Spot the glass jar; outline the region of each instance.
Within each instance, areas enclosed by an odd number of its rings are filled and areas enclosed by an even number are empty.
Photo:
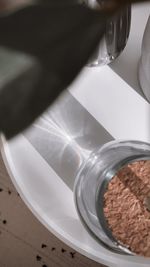
[[[125,47],[129,36],[130,31],[131,17],[131,5],[127,5],[114,16],[107,21],[106,26],[106,30],[104,36],[100,42],[100,43],[95,52],[90,59],[88,63],[89,66],[95,66],[108,64],[118,57]],[[96,8],[98,5],[102,6],[105,0],[80,0],[80,2],[81,2],[92,8]]]
[[[88,160],[84,163],[77,175],[75,184],[74,189],[74,194],[76,206],[79,216],[85,227],[92,236],[102,245],[113,252],[117,254],[122,254],[124,258],[125,264],[124,266],[128,266],[125,258],[132,255],[131,260],[131,266],[138,266],[134,263],[140,259],[140,266],[150,266],[150,259],[146,259],[146,258],[135,255],[125,247],[121,246],[118,242],[114,240],[112,235],[105,222],[103,211],[103,197],[107,187],[108,183],[117,172],[124,166],[132,162],[142,160],[146,160],[150,159],[150,144],[144,142],[138,141],[128,141],[112,141],[107,143],[99,148],[89,156]],[[148,263],[148,265],[144,264]],[[129,264],[129,257],[128,262]]]

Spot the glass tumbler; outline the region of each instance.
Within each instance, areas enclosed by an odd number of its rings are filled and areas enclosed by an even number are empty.
[[[141,55],[139,63],[138,73],[139,77],[139,82],[142,90],[148,101],[150,102],[150,15],[149,17],[144,31],[142,43]]]
[[[129,36],[130,31],[131,17],[131,5],[128,5],[122,9],[119,13],[107,21],[105,34],[101,41],[96,50],[90,59],[88,63],[88,66],[96,66],[108,64],[118,57],[125,47]],[[96,5],[102,6],[105,0],[80,0],[80,3],[81,2],[92,8],[96,8],[98,6]]]
[[[150,266],[150,260],[143,257],[140,257],[134,254],[126,248],[119,244],[113,237],[110,230],[108,228],[103,212],[103,204],[104,202],[103,197],[107,187],[107,184],[118,171],[122,167],[132,162],[142,160],[150,160],[150,144],[144,142],[138,141],[126,140],[124,141],[112,141],[107,143],[103,145],[91,154],[88,159],[83,165],[77,175],[75,184],[74,189],[74,194],[76,206],[79,216],[83,224],[90,234],[103,246],[112,252],[116,253],[116,261],[117,259],[117,254],[121,254],[125,262],[124,266],[128,266],[129,262],[131,262],[130,266],[137,266],[136,263],[140,260],[140,266]],[[126,261],[128,256],[128,264]]]

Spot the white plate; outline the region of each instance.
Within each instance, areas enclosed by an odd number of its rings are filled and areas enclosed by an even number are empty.
[[[101,68],[85,68],[77,80],[73,83],[65,97],[60,98],[58,102],[25,133],[7,143],[2,137],[2,154],[11,178],[21,196],[27,205],[38,219],[52,232],[59,238],[79,252],[96,261],[112,267],[129,266],[134,266],[138,267],[145,266],[149,267],[150,261],[142,259],[126,256],[117,256],[105,249],[90,237],[82,225],[77,215],[74,204],[72,190],[75,177],[79,167],[93,149],[99,145],[108,141],[113,138],[130,139],[136,139],[150,142],[150,129],[149,125],[150,117],[150,104],[124,81],[125,80],[136,88],[136,77],[135,73],[128,80],[120,78],[109,66]],[[133,40],[136,40],[136,32],[132,29],[133,38],[130,39],[127,49],[118,60],[119,68],[116,61],[112,67],[123,77],[125,64],[131,57],[127,58],[128,52],[133,46]],[[148,4],[141,7],[143,8],[136,7],[134,10],[133,25],[135,17],[143,11],[143,24],[137,29],[143,32],[148,14]],[[136,50],[134,45],[135,50],[140,52],[140,39]],[[134,63],[138,60],[134,58]]]

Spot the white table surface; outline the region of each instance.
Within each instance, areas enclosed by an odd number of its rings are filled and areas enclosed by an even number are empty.
[[[8,143],[3,140],[2,145],[2,152],[5,163],[14,184],[27,205],[38,219],[53,233],[67,244],[88,257],[96,261],[112,267],[131,266],[141,267],[142,266],[149,266],[150,261],[128,256],[119,256],[105,249],[90,237],[82,225],[76,212],[73,197],[72,186],[69,181],[64,179],[66,172],[62,178],[57,174],[63,172],[62,166],[66,167],[62,161],[64,153],[68,153],[68,143],[77,136],[68,137],[66,129],[62,134],[66,138],[61,159],[61,168],[57,170],[51,167],[48,163],[31,144],[25,136],[21,135],[17,137]],[[99,138],[101,143],[106,142],[113,138],[118,139],[136,139],[150,142],[150,129],[149,125],[150,111],[150,105],[143,97],[138,86],[137,77],[137,64],[139,59],[142,34],[149,14],[150,6],[148,3],[143,5],[134,7],[130,39],[126,48],[122,55],[109,67],[85,68],[75,82],[70,86],[69,91],[72,98],[88,113],[87,118],[95,118],[95,125],[98,123],[100,131]],[[83,157],[88,156],[91,144],[88,143],[89,149],[83,149],[83,147],[75,146],[73,157],[79,166],[82,160],[81,153]],[[65,102],[65,98],[63,97],[58,101]],[[83,122],[88,124],[88,120]]]

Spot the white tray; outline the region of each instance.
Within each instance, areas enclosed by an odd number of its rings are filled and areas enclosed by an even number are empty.
[[[73,197],[72,189],[76,173],[82,162],[94,148],[114,138],[118,139],[136,139],[150,142],[150,105],[142,96],[138,86],[136,70],[140,52],[141,39],[148,16],[150,8],[149,4],[134,7],[130,39],[126,48],[122,55],[109,67],[85,68],[80,75],[68,90],[66,97],[62,96],[58,101],[48,112],[50,119],[46,117],[46,114],[38,120],[35,125],[25,133],[7,143],[2,137],[2,154],[7,168],[11,178],[22,198],[33,213],[45,226],[59,238],[67,244],[86,256],[96,261],[112,267],[149,266],[150,261],[128,256],[119,256],[105,249],[90,237],[82,225],[76,212]],[[140,25],[136,26],[138,21]],[[44,132],[44,141],[42,138]]]

